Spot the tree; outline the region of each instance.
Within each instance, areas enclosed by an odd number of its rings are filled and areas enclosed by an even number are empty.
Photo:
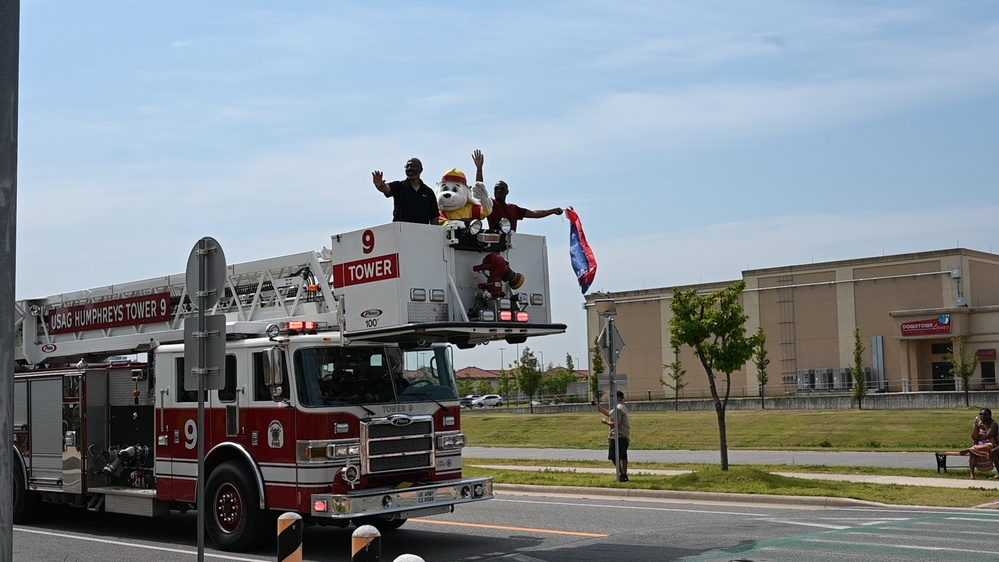
[[[538,361],[529,347],[526,346],[521,356],[517,361],[517,385],[521,391],[528,396],[530,407],[530,412],[533,413],[533,399],[535,395],[541,387],[544,377],[539,367]]]
[[[969,407],[969,402],[970,380],[979,365],[980,360],[976,354],[969,360],[966,354],[966,351],[964,338],[958,336],[952,338],[951,352],[946,359],[951,363],[951,373],[955,378],[959,378],[962,382],[965,400],[965,405]]]
[[[590,393],[593,400],[600,401],[601,395],[599,388],[599,375],[603,374],[605,366],[601,350],[598,342],[599,338],[595,338],[594,343],[591,364],[588,380]]]
[[[482,395],[494,393],[494,388],[490,382],[486,380],[479,380],[476,384],[476,394]]]
[[[501,369],[499,375],[497,392],[506,400],[516,388],[515,382],[512,378],[509,372],[505,369]]]
[[[753,362],[757,370],[756,378],[759,384],[759,389],[761,401],[761,409],[765,409],[765,387],[769,380],[766,370],[770,363],[768,352],[765,346],[766,340],[766,336],[762,327],[758,327],[756,334],[756,341],[758,345],[754,351]]]
[[[461,396],[469,395],[474,393],[474,383],[469,379],[465,378],[458,380],[457,386],[458,384],[458,391]]]
[[[567,394],[569,385],[577,380],[575,372],[566,368],[560,368],[548,376],[548,377],[553,394],[559,395],[564,397]]]
[[[741,281],[725,289],[705,295],[699,295],[696,290],[683,291],[674,287],[671,305],[672,316],[669,323],[671,337],[677,344],[692,347],[707,374],[719,427],[721,467],[724,472],[729,469],[725,415],[731,389],[731,374],[746,364],[757,345],[755,336],[746,337],[745,324],[747,317],[738,299],[745,287],[745,282]],[[725,387],[723,396],[719,393],[715,370],[725,374]]]
[[[857,401],[858,405],[858,409],[862,409],[862,401],[866,394],[866,379],[863,367],[862,359],[862,355],[865,349],[861,341],[859,327],[854,327],[854,351],[853,355],[854,361],[851,371],[854,379],[854,385],[852,395]]]
[[[671,345],[674,356],[674,362],[663,366],[667,373],[666,378],[660,377],[661,383],[674,391],[675,410],[678,409],[678,403],[680,391],[689,383],[682,382],[687,371],[683,367],[680,358],[680,347],[675,340],[671,340]],[[671,383],[665,379],[668,378]]]

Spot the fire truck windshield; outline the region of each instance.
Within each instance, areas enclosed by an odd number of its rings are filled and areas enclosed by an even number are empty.
[[[396,347],[357,346],[353,347],[310,347],[298,349],[294,354],[294,373],[299,403],[305,407],[316,407],[426,401],[457,400],[457,390],[446,347],[404,351]]]

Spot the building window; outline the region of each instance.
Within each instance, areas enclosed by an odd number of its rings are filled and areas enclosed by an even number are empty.
[[[952,343],[937,343],[931,344],[931,354],[936,355],[947,355],[952,353]]]
[[[981,362],[982,380],[983,385],[995,385],[996,383],[995,361]]]

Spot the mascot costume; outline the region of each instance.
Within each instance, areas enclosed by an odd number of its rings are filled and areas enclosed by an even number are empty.
[[[492,201],[485,186],[482,182],[476,182],[471,189],[467,184],[465,173],[455,169],[446,172],[438,185],[438,204],[441,211],[441,225],[448,225],[465,226],[468,221],[484,218],[489,215],[492,209]]]

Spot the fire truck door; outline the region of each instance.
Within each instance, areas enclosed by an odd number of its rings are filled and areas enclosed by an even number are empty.
[[[63,419],[60,413],[63,401],[63,387],[62,376],[30,380],[28,393],[30,404],[29,410],[30,460],[30,482],[46,489],[61,490],[63,480]]]

